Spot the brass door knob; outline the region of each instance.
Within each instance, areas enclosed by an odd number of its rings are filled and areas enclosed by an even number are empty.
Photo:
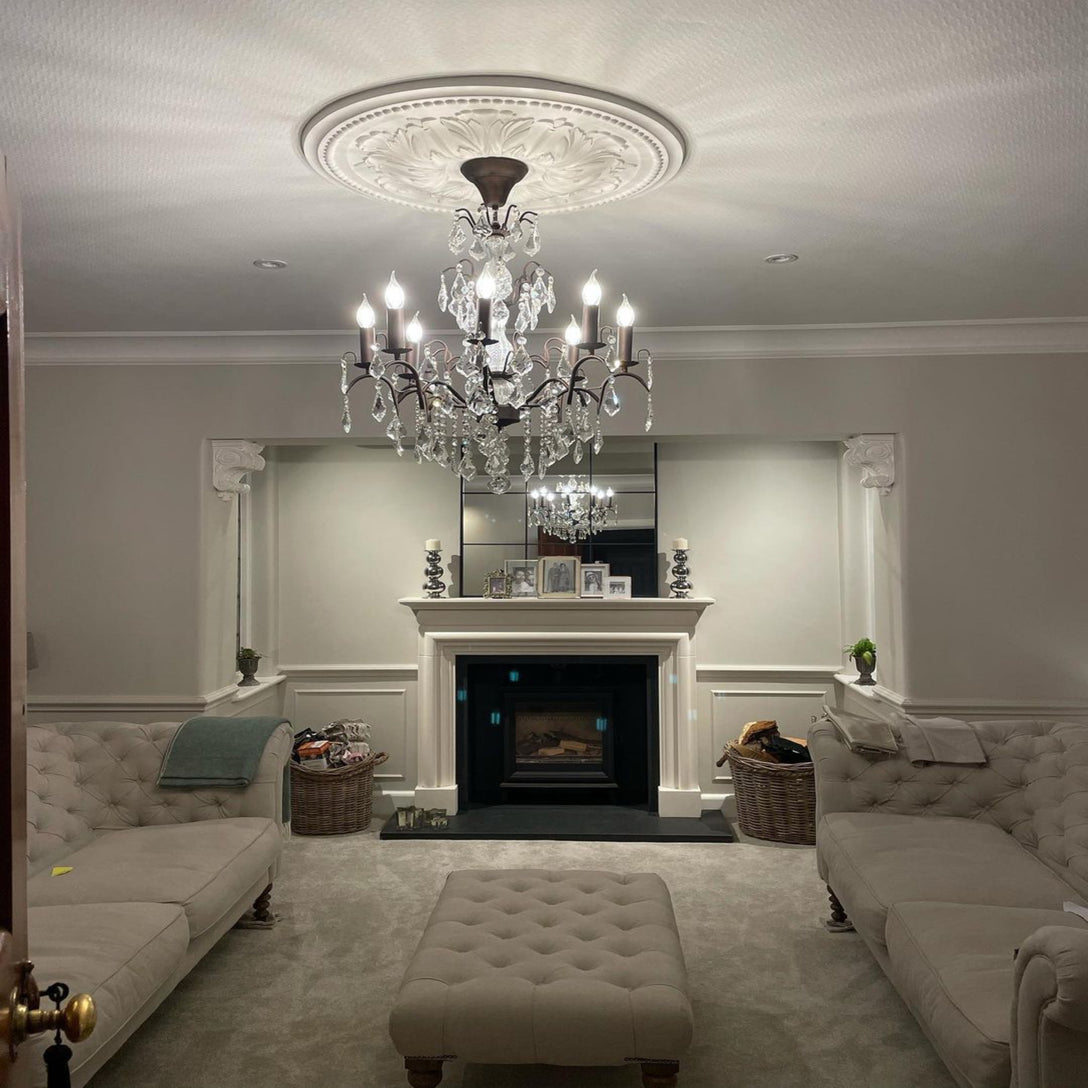
[[[26,1034],[37,1034],[43,1032],[61,1031],[71,1043],[79,1043],[88,1038],[95,1028],[97,1015],[94,1001],[91,995],[83,993],[72,996],[61,1009],[50,1010],[32,1009],[27,1011],[26,1020]]]

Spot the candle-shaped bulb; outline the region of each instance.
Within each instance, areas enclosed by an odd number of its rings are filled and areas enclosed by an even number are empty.
[[[578,345],[581,339],[580,328],[573,315],[571,315],[570,322],[566,328],[564,335],[567,344],[572,347]]]
[[[406,336],[409,342],[417,344],[423,339],[423,329],[419,317],[419,312],[417,311],[409,323],[406,330]]]
[[[489,271],[485,270],[478,278],[476,286],[476,293],[478,298],[488,300],[493,298],[495,287],[495,282],[494,278]]]
[[[359,327],[363,329],[372,329],[376,323],[376,317],[375,312],[368,299],[365,293],[356,312],[356,321]]]
[[[602,293],[601,287],[596,277],[597,270],[595,269],[583,287],[582,292],[582,300],[585,305],[590,306],[595,306],[600,304]]]
[[[625,293],[617,310],[616,319],[617,325],[621,327],[633,327],[635,315],[633,308],[630,304]]]
[[[614,494],[613,488],[609,487],[606,491],[606,495],[608,498],[612,498]]]
[[[387,308],[396,310],[404,307],[405,299],[405,294],[403,289],[396,279],[395,271],[391,273],[389,282],[385,288],[384,297]]]

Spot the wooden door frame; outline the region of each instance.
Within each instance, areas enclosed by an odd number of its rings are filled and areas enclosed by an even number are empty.
[[[23,313],[19,219],[8,178],[6,160],[0,155],[0,309],[0,359],[4,363],[5,386],[0,401],[0,459],[0,541],[0,606],[0,697],[7,709],[0,730],[0,932],[0,973],[0,999],[5,1000],[10,992],[14,965],[27,959],[26,894],[27,823],[26,818],[26,722],[25,477]],[[6,1046],[0,1045],[0,1088],[24,1084],[28,1073],[26,1061],[10,1066]]]

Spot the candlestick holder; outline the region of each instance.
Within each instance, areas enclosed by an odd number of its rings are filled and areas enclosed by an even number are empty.
[[[427,564],[425,572],[427,580],[423,586],[425,597],[432,599],[441,598],[446,588],[445,584],[441,579],[442,570],[440,550],[426,550]]]
[[[670,585],[670,598],[687,599],[691,598],[693,587],[688,578],[690,571],[687,565],[688,555],[688,549],[676,549],[673,553],[671,568],[673,579]]]

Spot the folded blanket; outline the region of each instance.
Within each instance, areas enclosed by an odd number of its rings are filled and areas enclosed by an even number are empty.
[[[852,751],[868,754],[894,754],[899,750],[896,738],[889,724],[882,720],[863,717],[836,709],[832,710],[825,705],[822,709],[826,718],[833,724],[841,739]]]
[[[941,763],[982,765],[988,761],[972,726],[966,721],[945,717],[920,718],[904,715],[898,724],[907,756],[914,764]]]
[[[184,789],[209,788],[245,788],[253,781],[262,755],[270,737],[281,724],[289,724],[288,719],[272,717],[195,717],[181,723],[165,756],[157,783],[160,787]],[[289,780],[284,770],[284,822],[290,820],[290,801]]]

